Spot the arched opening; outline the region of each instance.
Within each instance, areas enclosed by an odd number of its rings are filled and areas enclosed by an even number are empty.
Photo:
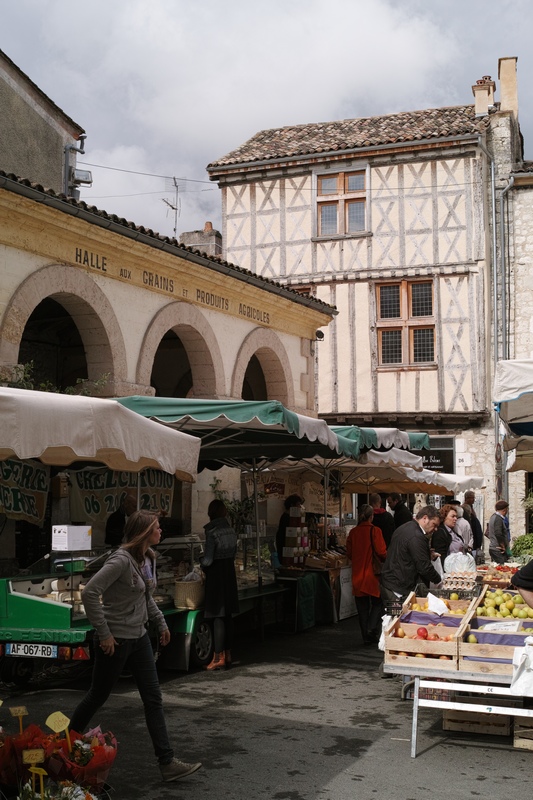
[[[242,391],[242,399],[258,401],[270,399],[268,397],[267,385],[262,367],[260,362],[256,355],[252,355],[246,369],[243,382]]]
[[[70,313],[58,302],[49,296],[38,304],[28,319],[20,342],[18,362],[25,365],[32,364],[31,378],[35,388],[51,385],[62,391],[88,378],[88,369],[85,348],[78,329]]]
[[[182,341],[174,330],[169,330],[163,337],[155,354],[150,381],[151,386],[155,389],[155,396],[183,398],[189,396],[193,385],[192,371],[186,349]]]

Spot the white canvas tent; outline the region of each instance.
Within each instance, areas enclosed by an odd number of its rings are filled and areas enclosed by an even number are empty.
[[[38,458],[45,464],[65,467],[76,461],[95,462],[107,465],[110,469],[134,472],[150,467],[174,474],[178,479],[193,482],[196,478],[201,440],[193,436],[169,429],[143,418],[113,400],[0,387],[0,461],[14,457],[20,459]]]
[[[533,467],[533,358],[523,360],[501,360],[497,364],[493,392],[493,401],[506,431],[503,440],[504,450],[508,452],[507,471],[532,471]]]

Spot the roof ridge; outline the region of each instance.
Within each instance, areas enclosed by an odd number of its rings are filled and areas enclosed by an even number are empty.
[[[252,278],[271,287],[280,289],[293,296],[288,298],[305,305],[310,305],[324,309],[325,313],[336,312],[334,307],[315,297],[309,297],[277,281],[264,277],[215,255],[209,255],[194,247],[180,243],[177,239],[159,234],[151,229],[135,223],[117,215],[88,204],[84,201],[69,197],[28,179],[0,170],[0,179],[5,178],[4,182],[0,181],[0,189],[16,192],[16,188],[6,185],[6,181],[11,181],[15,186],[26,187],[45,197],[40,202],[46,203],[46,197],[55,202],[53,207],[61,211],[61,203],[84,211],[89,215],[108,220],[118,226],[131,231],[135,231],[155,241],[162,242],[172,247],[219,265],[234,273],[237,280],[242,276],[247,279]],[[115,231],[119,236],[121,231]]]

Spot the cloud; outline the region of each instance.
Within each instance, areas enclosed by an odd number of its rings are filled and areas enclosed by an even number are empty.
[[[0,46],[60,107],[88,131],[84,161],[145,172],[207,181],[204,167],[264,128],[473,102],[471,85],[485,73],[496,77],[498,56],[519,54],[521,121],[527,144],[529,130],[533,130],[533,111],[527,99],[525,78],[531,65],[529,33],[533,19],[533,6],[523,0],[504,0],[498,3],[452,0],[280,0],[252,2],[248,0],[149,0],[93,0],[82,7],[65,6],[64,0],[18,0],[4,5]],[[162,197],[173,198],[153,179],[93,168],[94,185],[81,196],[98,198],[100,207],[169,234],[175,222]],[[220,197],[212,184],[183,184],[178,196],[181,206],[179,231],[201,228],[207,218],[220,227]]]

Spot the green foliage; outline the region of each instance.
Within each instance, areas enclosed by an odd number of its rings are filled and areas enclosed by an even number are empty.
[[[527,496],[523,498],[522,503],[525,510],[529,513],[533,513],[533,491],[530,491]]]
[[[74,386],[68,386],[63,390],[56,386],[50,381],[44,381],[36,382],[34,375],[34,362],[31,361],[27,363],[19,366],[17,377],[14,380],[7,382],[7,386],[13,388],[42,391],[52,393],[61,393],[71,395],[76,395],[91,396],[100,388],[106,385],[110,377],[110,373],[106,373],[93,382],[86,379],[78,378]]]
[[[227,491],[219,489],[220,480],[216,479],[210,485],[213,491],[215,498],[223,501],[226,507],[228,513],[228,517],[232,526],[237,534],[244,534],[245,525],[255,525],[254,496],[248,496],[241,500],[237,499],[229,499]],[[258,499],[264,499],[264,494],[259,493]]]
[[[533,554],[533,533],[525,534],[518,537],[513,541],[512,548],[512,555],[515,557],[527,554]]]

